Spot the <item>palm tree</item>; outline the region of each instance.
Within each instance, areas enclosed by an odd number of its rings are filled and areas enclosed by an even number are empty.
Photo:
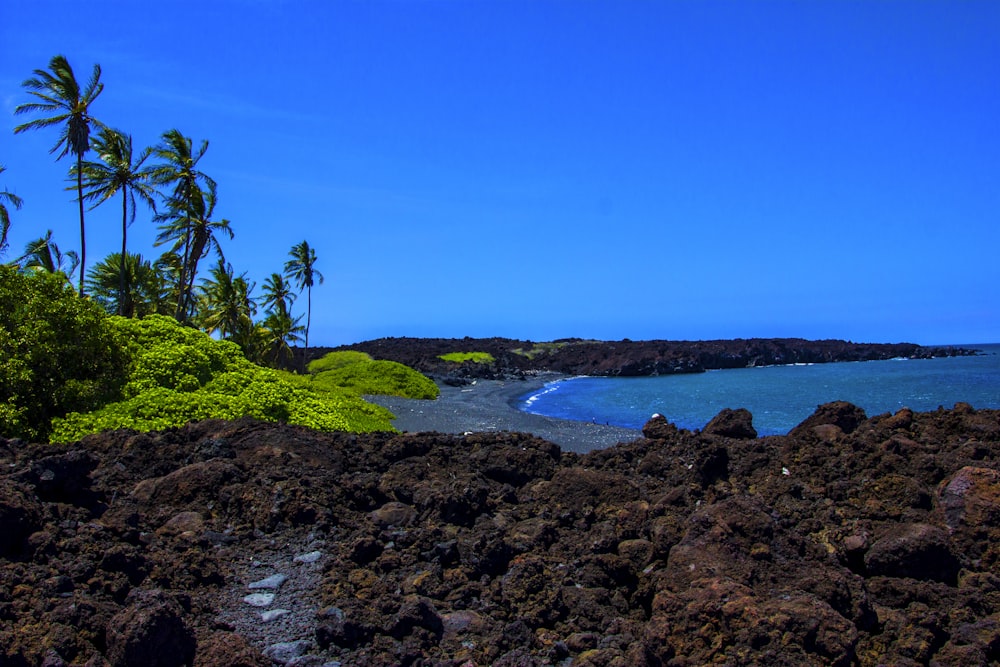
[[[189,274],[192,255],[191,249],[192,235],[189,228],[197,217],[198,209],[204,210],[206,197],[211,197],[213,207],[216,195],[217,186],[214,180],[198,169],[198,164],[207,151],[209,141],[203,140],[196,151],[193,147],[193,141],[176,129],[171,129],[162,135],[160,144],[154,148],[154,156],[163,161],[153,169],[153,181],[159,185],[172,185],[173,189],[168,198],[168,205],[172,210],[174,220],[177,225],[169,238],[180,241],[175,246],[175,251],[183,249],[178,280],[176,319],[183,321],[186,317],[186,311],[189,307],[194,276]]]
[[[211,221],[215,206],[215,188],[200,194],[190,201],[168,200],[168,213],[157,215],[155,219],[165,222],[161,226],[155,244],[160,245],[172,240],[174,244],[171,250],[175,253],[183,249],[180,267],[177,316],[178,320],[184,322],[190,317],[193,304],[194,282],[200,261],[214,249],[219,260],[223,260],[223,253],[218,238],[219,233],[231,239],[235,236],[227,219]]]
[[[216,265],[210,271],[210,277],[201,282],[202,298],[205,305],[201,310],[200,324],[209,333],[218,332],[224,338],[232,338],[234,334],[247,329],[256,311],[256,303],[249,297],[254,285],[247,281],[245,273],[235,277],[232,265],[219,257]]]
[[[5,202],[19,210],[23,204],[23,200],[9,191],[4,190],[0,192],[0,255],[4,252],[7,246],[7,237],[10,226],[10,217]],[[0,164],[0,174],[2,174],[7,168]]]
[[[161,312],[166,302],[164,291],[166,282],[155,265],[138,254],[126,253],[124,263],[119,253],[112,253],[88,270],[87,285],[92,297],[105,308],[107,312],[128,317],[142,317],[146,315]],[[126,275],[126,289],[121,288],[121,278]]]
[[[156,312],[160,314],[175,315],[175,307],[179,297],[179,282],[181,273],[182,259],[177,253],[168,250],[160,255],[153,263],[153,267],[160,285],[158,306]]]
[[[84,182],[87,191],[84,197],[95,202],[92,209],[120,192],[122,196],[122,248],[119,257],[127,257],[127,227],[136,218],[136,196],[155,212],[156,208],[153,198],[155,190],[151,182],[153,169],[142,166],[153,151],[147,147],[137,157],[133,158],[133,148],[131,136],[107,127],[101,129],[92,146],[102,162],[84,162],[82,166]],[[128,304],[125,296],[127,262],[119,262],[121,273],[119,283],[120,293],[117,299],[118,306],[123,308]]]
[[[265,282],[263,288],[263,296],[261,304],[267,312],[289,314],[291,305],[294,301],[296,296],[287,280],[286,276],[279,273],[272,273]]]
[[[294,356],[290,345],[302,341],[301,335],[306,329],[300,324],[301,316],[293,318],[289,312],[280,309],[270,311],[258,325],[262,342],[264,360],[276,368],[289,364]]]
[[[294,280],[301,291],[304,287],[307,291],[307,320],[305,330],[304,355],[303,359],[308,359],[308,351],[309,331],[311,323],[311,289],[317,279],[320,285],[324,279],[322,274],[314,268],[317,258],[314,249],[309,246],[306,240],[293,246],[289,254],[291,258],[285,265],[285,270],[289,277]]]
[[[30,242],[26,245],[24,254],[15,260],[15,264],[19,265],[22,271],[57,273],[62,274],[67,283],[71,285],[71,276],[80,262],[78,255],[73,250],[62,253],[57,245],[52,239],[53,230],[49,229],[45,236]]]
[[[36,119],[15,127],[15,133],[53,126],[63,125],[59,140],[49,152],[54,153],[61,148],[57,161],[71,152],[77,158],[77,187],[81,238],[79,292],[83,297],[86,251],[83,194],[83,179],[82,161],[90,146],[90,132],[92,126],[102,127],[101,123],[90,115],[90,106],[103,90],[104,86],[100,81],[101,69],[99,65],[94,65],[91,77],[85,87],[81,88],[67,59],[60,54],[50,59],[49,70],[34,69],[34,77],[23,81],[22,86],[39,101],[19,105],[15,109],[15,114],[32,113],[55,114],[47,117]]]

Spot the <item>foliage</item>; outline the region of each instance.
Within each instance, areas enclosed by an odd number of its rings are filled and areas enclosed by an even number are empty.
[[[129,380],[123,391],[125,399],[89,413],[74,413],[55,421],[51,438],[55,442],[73,441],[89,433],[113,429],[157,430],[181,426],[189,421],[209,418],[230,419],[248,416],[270,421],[282,421],[318,429],[360,432],[393,430],[391,424],[392,414],[383,408],[364,402],[357,393],[335,386],[320,386],[298,380],[294,376],[257,366],[247,361],[236,344],[228,341],[215,341],[204,333],[180,325],[171,318],[153,315],[141,320],[111,317],[109,321],[127,347],[132,358]]]
[[[14,263],[27,272],[41,272],[60,275],[66,283],[70,283],[70,276],[79,264],[79,257],[76,252],[71,250],[63,254],[52,238],[53,233],[50,228],[44,236],[29,242],[26,246],[24,254],[17,258]]]
[[[318,359],[311,361],[308,365],[308,371],[314,374],[343,367],[350,364],[372,360],[369,354],[363,352],[350,350],[337,351],[330,352]]]
[[[0,190],[0,254],[3,254],[8,244],[7,238],[10,222],[9,212],[7,208],[7,202],[16,209],[20,209],[23,204],[23,200],[15,194],[5,190]],[[2,174],[7,168],[0,164],[0,174]]]
[[[321,391],[331,388],[345,388],[359,395],[392,395],[417,399],[435,399],[439,394],[439,389],[433,381],[415,370],[397,362],[381,360],[372,360],[367,353],[351,350],[343,350],[331,352],[309,363],[308,368],[310,375],[304,376],[311,381],[310,386]]]
[[[314,249],[309,246],[308,241],[305,240],[293,246],[289,254],[290,258],[285,265],[285,272],[295,283],[301,289],[307,289],[307,309],[304,347],[308,352],[309,342],[309,332],[311,324],[311,290],[316,281],[322,284],[324,280],[323,275],[315,267],[317,257]]]
[[[530,349],[519,348],[512,350],[513,353],[527,357],[530,359],[534,359],[539,356],[551,354],[567,346],[573,344],[567,341],[555,341],[557,342],[537,343]]]
[[[462,363],[468,361],[475,363],[490,364],[494,363],[495,359],[491,354],[484,352],[454,352],[438,356],[442,360],[455,363]]]
[[[134,158],[132,136],[107,127],[102,127],[98,135],[93,141],[93,147],[100,158],[100,162],[87,161],[82,163],[84,196],[87,200],[95,202],[92,208],[108,200],[120,192],[122,196],[122,245],[119,257],[127,255],[127,227],[135,218],[137,197],[155,212],[154,188],[151,182],[152,172],[150,168],[142,166],[152,151],[147,148]],[[131,315],[125,309],[127,305],[127,266],[119,261],[119,292],[116,302],[120,310],[116,314]]]
[[[126,253],[123,266],[120,253],[111,253],[104,259],[97,263],[88,271],[86,283],[90,295],[96,301],[110,314],[119,314],[129,317],[142,317],[150,314],[171,312],[167,290],[169,277],[164,267],[158,261],[155,265],[138,254]],[[121,279],[123,274],[125,278],[123,291]]]
[[[167,212],[159,214],[153,219],[162,223],[155,245],[173,241],[172,253],[181,252],[176,286],[177,304],[175,316],[179,321],[187,321],[193,302],[192,292],[198,263],[214,247],[221,259],[222,253],[214,234],[216,229],[232,238],[233,234],[228,221],[210,222],[217,197],[217,183],[197,167],[207,150],[209,141],[203,140],[196,151],[193,146],[193,141],[176,129],[171,129],[162,135],[160,144],[154,148],[154,156],[162,161],[153,168],[152,181],[158,185],[174,187],[166,202]]]
[[[83,296],[86,256],[82,157],[90,150],[90,127],[102,127],[101,123],[90,114],[90,107],[103,90],[104,84],[100,83],[101,67],[95,63],[89,82],[81,88],[70,65],[65,56],[57,55],[50,60],[49,70],[36,69],[33,76],[21,84],[35,100],[15,107],[15,114],[31,113],[55,114],[47,117],[39,118],[14,127],[15,133],[50,127],[61,126],[59,140],[50,151],[54,153],[62,149],[56,159],[72,154],[76,159],[76,175],[80,228],[80,260],[79,293]]]
[[[433,381],[416,371],[400,363],[384,360],[364,361],[317,373],[313,380],[313,385],[345,387],[359,395],[393,395],[417,399],[436,399],[440,391]]]
[[[0,266],[0,432],[9,437],[43,440],[48,437],[50,421],[69,412],[90,410],[119,397],[126,381],[127,359],[118,331],[105,326],[105,316],[96,304],[78,298],[60,274],[40,273],[19,273],[11,266]]]

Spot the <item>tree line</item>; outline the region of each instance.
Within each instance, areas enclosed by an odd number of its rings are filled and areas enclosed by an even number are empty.
[[[31,100],[16,107],[14,114],[33,117],[14,128],[14,133],[52,129],[58,132],[58,140],[50,151],[59,160],[70,155],[74,161],[68,172],[76,189],[80,230],[80,250],[61,251],[50,231],[27,244],[22,254],[10,262],[21,271],[59,273],[72,288],[72,275],[79,274],[76,290],[80,297],[93,299],[110,313],[135,319],[151,314],[168,314],[180,322],[237,343],[249,360],[274,366],[291,363],[291,345],[302,342],[308,350],[312,286],[323,283],[323,276],[316,268],[317,254],[306,240],[292,246],[282,271],[269,274],[259,298],[253,295],[256,285],[226,261],[220,240],[235,238],[231,221],[214,215],[218,197],[218,183],[198,167],[210,144],[206,139],[198,144],[175,128],[163,133],[157,145],[136,151],[130,134],[102,123],[91,110],[104,88],[99,64],[94,65],[89,79],[82,86],[65,56],[55,55],[46,69],[37,69],[21,84]],[[112,253],[87,269],[85,211],[118,199],[121,207],[121,252]],[[154,245],[168,248],[153,261],[128,251],[127,232],[140,204],[149,209],[158,232]],[[0,190],[0,257],[6,256],[12,209],[20,210],[25,202],[5,189]],[[307,298],[306,323],[292,313],[292,303],[304,290]],[[205,272],[203,263],[210,255],[216,260]],[[86,159],[91,152],[97,160]]]

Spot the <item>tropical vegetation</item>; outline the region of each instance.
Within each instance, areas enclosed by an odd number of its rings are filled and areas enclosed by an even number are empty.
[[[51,153],[75,158],[67,174],[74,183],[80,228],[79,250],[59,248],[51,230],[26,245],[22,254],[0,267],[0,435],[64,443],[104,429],[160,430],[198,419],[248,416],[330,430],[361,432],[392,429],[390,412],[364,401],[362,395],[386,393],[419,398],[436,398],[437,385],[410,368],[360,355],[328,355],[307,368],[313,287],[324,284],[317,253],[307,239],[293,245],[283,266],[266,278],[258,297],[255,282],[225,259],[225,243],[235,239],[237,224],[217,214],[220,186],[202,167],[210,142],[196,142],[174,127],[161,134],[156,145],[139,148],[128,133],[97,120],[92,109],[104,89],[100,65],[93,65],[89,79],[81,84],[65,56],[58,55],[21,84],[30,99],[14,109],[33,118],[13,128],[15,133],[54,127],[60,133]],[[121,249],[89,266],[86,261],[85,203],[93,209],[110,201],[121,202]],[[162,255],[146,257],[128,247],[128,232],[141,206],[158,230],[154,246],[162,246]],[[29,204],[5,187],[0,190],[0,257],[6,254],[13,212]],[[304,313],[292,310],[304,291]],[[303,344],[302,362],[298,362],[292,346]]]
[[[57,160],[71,153],[76,159],[76,177],[78,197],[80,232],[79,293],[84,293],[84,272],[86,260],[86,245],[83,184],[83,157],[91,148],[90,133],[93,128],[104,126],[90,113],[90,107],[103,90],[104,86],[100,81],[101,67],[95,63],[89,82],[81,88],[67,59],[59,54],[50,59],[49,70],[34,69],[34,76],[24,81],[22,85],[35,100],[15,107],[15,114],[51,114],[14,127],[14,133],[57,126],[60,130],[59,139],[49,153],[60,151]]]
[[[219,198],[219,183],[201,168],[209,146],[208,140],[195,141],[175,127],[163,132],[155,145],[139,148],[128,133],[97,120],[92,109],[103,89],[100,65],[94,65],[89,80],[82,85],[66,57],[58,54],[22,84],[31,100],[16,107],[14,113],[35,116],[14,129],[15,133],[52,127],[60,131],[51,152],[76,158],[68,173],[75,185],[81,232],[79,251],[60,249],[51,231],[28,243],[12,263],[24,271],[62,274],[68,283],[79,269],[78,295],[87,294],[108,313],[129,317],[163,314],[237,345],[251,361],[279,368],[289,368],[296,362],[292,346],[304,344],[304,359],[308,354],[313,287],[323,283],[316,251],[306,239],[292,247],[282,270],[270,274],[258,296],[255,283],[225,259],[224,244],[236,237],[236,224],[216,214]],[[121,202],[121,249],[91,265],[86,262],[85,202],[93,209],[113,199]],[[163,246],[162,255],[146,258],[128,248],[128,229],[136,219],[140,204],[150,211],[150,221],[157,226],[156,246]],[[0,254],[5,253],[12,212],[25,205],[21,198],[4,188],[0,193]],[[306,296],[305,313],[293,313],[295,298],[304,291]]]
[[[106,315],[91,301],[78,299],[63,274],[44,271],[27,273],[0,264],[0,433],[7,436],[42,441],[48,436],[51,420],[70,412],[84,412],[95,409],[118,396],[126,381],[127,356],[117,331],[105,325]]]
[[[439,394],[439,389],[433,381],[420,373],[402,364],[386,360],[374,360],[365,353],[354,351],[335,351],[310,363],[309,368],[310,385],[317,388],[336,387],[347,389],[359,395],[393,395],[417,399],[436,399]]]
[[[459,364],[467,362],[486,364],[491,364],[495,362],[495,358],[491,354],[484,352],[454,352],[438,356],[442,360]]]

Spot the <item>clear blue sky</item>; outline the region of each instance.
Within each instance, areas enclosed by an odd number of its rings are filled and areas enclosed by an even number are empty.
[[[102,121],[131,133],[137,146],[153,145],[171,127],[211,146],[201,166],[219,182],[218,217],[230,218],[237,237],[223,246],[227,259],[259,284],[282,267],[291,246],[305,238],[316,248],[325,283],[315,288],[311,344],[333,345],[386,336],[506,336],[540,341],[563,337],[696,339],[783,336],[933,343],[1000,342],[1000,2],[912,1],[434,1],[327,1],[227,0],[168,2],[6,0],[0,30],[0,96],[5,126],[0,133],[0,186],[25,198],[24,209],[14,212],[8,260],[50,227],[63,250],[79,247],[74,195],[64,190],[69,159],[54,162],[55,131],[13,135],[15,106],[29,99],[19,84],[58,53],[66,54],[81,80],[99,62],[106,88],[92,110]],[[88,215],[88,265],[119,246],[119,208],[110,204]],[[155,227],[142,209],[130,232],[130,249],[153,259]]]

